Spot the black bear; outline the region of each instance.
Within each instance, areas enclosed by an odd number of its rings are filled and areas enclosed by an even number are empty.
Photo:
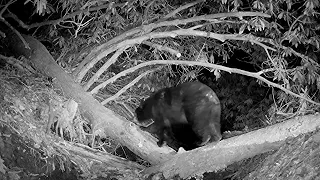
[[[158,91],[145,100],[140,105],[135,111],[139,124],[144,124],[147,122],[153,121],[153,123],[147,127],[142,127],[142,129],[156,135],[159,140],[157,145],[161,147],[165,141],[175,149],[182,147],[187,150],[193,149],[197,147],[202,146],[210,142],[215,142],[221,140],[220,123],[221,108],[219,99],[211,88],[199,82],[186,82],[175,87],[165,88]]]

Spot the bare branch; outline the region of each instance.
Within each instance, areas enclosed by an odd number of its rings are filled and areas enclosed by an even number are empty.
[[[106,63],[93,75],[84,87],[85,90],[87,91],[94,82],[100,77],[102,73],[108,69],[110,65],[112,65],[115,61],[116,63],[116,61],[120,54],[121,55],[123,51],[129,47],[130,46],[125,46],[122,48],[118,49]]]
[[[104,105],[107,104],[109,102],[114,100],[120,96],[122,94],[128,89],[134,85],[136,83],[142,78],[148,74],[156,70],[149,70],[141,74],[137,77],[131,82],[124,87],[120,90],[114,95],[101,102],[103,106]]]
[[[155,60],[153,61],[149,61],[138,65],[121,72],[94,88],[91,92],[93,94],[97,93],[99,89],[103,88],[108,84],[113,82],[119,78],[140,68],[152,65],[163,65],[176,64],[192,66],[196,65],[197,66],[209,67],[210,68],[222,70],[231,73],[235,73],[255,78],[271,86],[278,88],[287,93],[294,96],[305,100],[311,103],[316,105],[320,105],[320,103],[315,102],[300,95],[294,93],[278,84],[272,82],[260,76],[261,72],[250,72],[235,68],[231,68],[219,65],[207,63],[192,61],[167,60]]]
[[[111,65],[116,61],[118,57],[123,51],[129,47],[130,46],[125,46],[122,48],[118,49],[106,63],[95,73],[93,77],[91,77],[84,87],[85,90],[88,90],[93,83],[100,77],[102,73],[108,69],[110,65]],[[152,42],[147,42],[145,41],[144,43],[160,50],[164,50],[169,52],[177,56],[178,57],[182,56],[181,55],[179,52],[171,48],[157,44],[151,43]],[[114,48],[110,48],[112,49],[107,49],[104,54],[104,57],[113,52]],[[87,71],[89,70],[88,68]],[[100,56],[99,57],[100,59]]]
[[[181,6],[175,10],[171,12],[162,18],[161,20],[165,20],[169,18],[174,16],[176,14],[183,10],[193,6],[197,4],[206,1],[204,0],[200,0],[198,1],[194,1],[196,2],[189,3],[185,5]]]
[[[136,28],[139,28],[143,30],[143,32],[147,33],[152,31],[153,29],[161,27],[170,26],[175,26],[188,23],[200,21],[210,21],[221,18],[233,17],[237,17],[240,19],[244,17],[253,17],[258,16],[268,18],[272,17],[271,16],[267,14],[258,12],[230,12],[226,13],[221,13],[213,14],[198,16],[186,19],[177,19],[170,21],[165,21],[156,23],[152,23],[147,25],[144,25]]]
[[[178,29],[180,30],[176,30],[167,32],[153,32],[139,37],[126,40],[112,46],[108,49],[98,54],[97,50],[94,52],[96,52],[96,56],[91,61],[84,65],[84,66],[79,72],[78,76],[76,78],[78,83],[79,82],[80,82],[90,68],[92,68],[97,62],[110,53],[122,47],[141,43],[146,40],[151,39],[170,37],[174,38],[175,37],[179,35],[188,36],[201,36],[215,39],[219,40],[223,42],[226,40],[234,40],[249,41],[249,42],[257,44],[271,50],[276,51],[275,49],[267,46],[256,40],[259,38],[254,38],[254,36],[250,36],[235,34],[220,34],[208,32],[189,29]],[[97,49],[101,49],[102,45]]]

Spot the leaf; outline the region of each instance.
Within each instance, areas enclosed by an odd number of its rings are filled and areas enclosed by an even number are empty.
[[[80,21],[81,21],[83,14],[84,13],[79,13],[77,17],[77,20]]]
[[[46,9],[47,1],[45,0],[37,0],[35,1],[37,8],[36,10],[39,15],[41,15],[44,11]]]
[[[292,6],[292,1],[290,0],[286,0],[288,10],[290,10]]]
[[[255,9],[264,10],[266,9],[265,6],[261,1],[257,0],[253,2],[253,6]]]
[[[221,70],[215,69],[214,72],[214,74],[216,78],[216,80],[220,78],[221,76],[220,72],[219,71]]]
[[[293,81],[299,80],[297,81],[299,82],[303,82],[304,81],[304,77],[302,73],[301,74],[301,70],[295,69],[295,71],[293,71]]]
[[[247,24],[242,24],[239,30],[239,34],[243,34],[244,31],[247,26]]]
[[[278,19],[282,19],[284,16],[284,12],[282,12],[278,15]]]
[[[262,30],[264,30],[266,26],[265,22],[267,22],[262,19],[259,19],[259,22],[262,28]]]

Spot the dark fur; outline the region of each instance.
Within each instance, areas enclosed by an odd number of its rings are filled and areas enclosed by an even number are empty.
[[[218,141],[221,139],[220,124],[221,106],[218,98],[211,88],[199,82],[187,82],[174,87],[161,89],[141,103],[140,106],[136,110],[138,122],[142,123],[151,119],[153,119],[154,123],[148,127],[142,128],[147,131],[158,136],[158,145],[161,147],[165,141],[174,148],[184,147],[187,150],[202,146],[210,142]]]

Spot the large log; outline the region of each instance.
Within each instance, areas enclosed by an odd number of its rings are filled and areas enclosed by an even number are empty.
[[[128,121],[116,114],[111,110],[103,106],[89,93],[84,91],[82,87],[77,83],[75,83],[74,79],[61,68],[55,61],[44,45],[33,37],[24,35],[25,40],[30,46],[31,50],[27,49],[19,38],[15,36],[9,37],[8,42],[14,52],[18,55],[23,55],[30,59],[35,68],[47,76],[54,78],[55,87],[61,89],[63,93],[66,97],[74,99],[78,103],[82,115],[89,119],[93,127],[93,131],[97,134],[105,134],[121,143],[123,145],[127,146],[131,151],[152,164],[157,164],[171,158],[175,151],[168,147],[159,148],[156,143],[155,139],[149,136],[146,136],[146,133],[140,130],[135,124]]]
[[[284,143],[287,138],[291,137],[295,137],[299,135],[314,131],[320,126],[320,114],[316,115],[310,115],[301,117],[297,117],[293,119],[257,130],[221,141],[217,144],[199,148],[184,153],[178,154],[168,161],[162,164],[157,165],[145,170],[145,174],[161,174],[167,179],[178,175],[182,178],[188,178],[197,175],[201,175],[206,172],[212,172],[226,168],[229,165],[235,162],[269,151],[277,149]]]

